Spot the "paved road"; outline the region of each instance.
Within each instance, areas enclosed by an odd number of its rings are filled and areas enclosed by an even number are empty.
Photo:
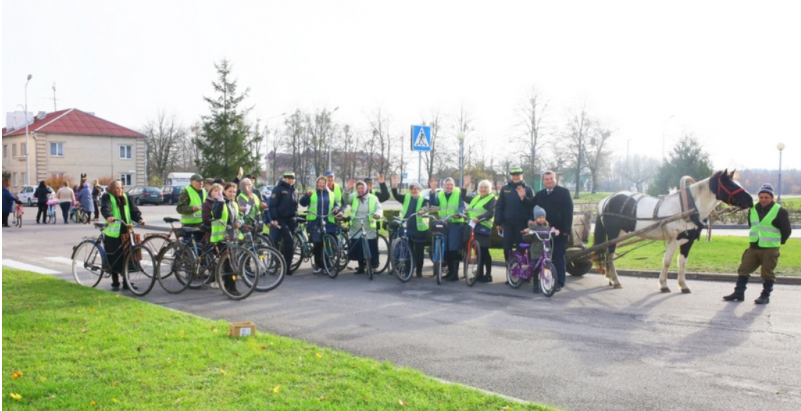
[[[750,302],[758,295],[757,286],[749,288],[746,303],[723,303],[719,298],[733,289],[729,283],[691,281],[692,294],[659,294],[655,279],[623,278],[624,289],[610,289],[599,275],[568,279],[567,288],[550,299],[532,294],[529,284],[515,291],[500,281],[504,275],[496,268],[496,282],[468,288],[463,282],[439,285],[429,276],[404,284],[384,274],[372,281],[346,272],[334,280],[312,275],[307,265],[271,293],[255,294],[243,302],[232,302],[215,290],[191,291],[176,296],[166,294],[157,287],[144,300],[209,318],[233,321],[253,320],[259,329],[418,369],[433,376],[524,399],[576,410],[605,410],[638,409],[660,410],[801,409],[801,287],[777,284],[771,304],[759,307]],[[95,234],[91,226],[33,226],[3,230],[3,265],[22,263],[47,269],[49,274],[70,280],[68,261],[71,247],[80,237]],[[104,280],[99,287],[107,290],[110,283]],[[147,215],[159,207],[145,207]]]

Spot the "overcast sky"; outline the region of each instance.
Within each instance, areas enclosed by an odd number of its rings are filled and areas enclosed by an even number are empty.
[[[516,111],[533,85],[539,89],[549,104],[547,118],[551,132],[565,124],[565,110],[586,102],[590,112],[613,125],[613,147],[624,157],[628,142],[631,152],[661,158],[663,133],[669,149],[685,129],[700,137],[716,168],[778,168],[777,142],[785,142],[783,168],[797,168],[801,161],[801,5],[797,2],[711,2],[513,1],[509,2],[363,1],[79,1],[2,0],[2,112],[15,111],[24,101],[25,76],[33,74],[27,90],[29,111],[53,111],[52,84],[56,84],[59,109],[74,107],[137,130],[160,109],[174,113],[187,125],[209,111],[201,97],[213,95],[211,82],[217,80],[213,63],[229,58],[240,87],[250,87],[249,104],[255,106],[251,117],[265,119],[291,110],[340,107],[333,120],[367,130],[366,114],[381,106],[392,117],[392,129],[408,138],[409,128],[434,109],[451,116],[463,105],[474,117],[476,130],[468,139],[484,138],[494,151],[509,149],[505,142],[518,135]],[[282,119],[272,118],[270,128]]]

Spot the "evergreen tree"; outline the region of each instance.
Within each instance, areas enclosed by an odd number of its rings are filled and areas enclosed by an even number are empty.
[[[212,83],[217,97],[204,97],[210,108],[211,114],[202,117],[203,121],[201,132],[194,140],[200,156],[196,161],[199,171],[204,177],[221,178],[228,180],[237,175],[239,167],[243,168],[246,173],[259,174],[261,162],[260,154],[256,149],[260,144],[263,137],[259,133],[252,130],[245,117],[252,108],[239,108],[240,104],[248,96],[249,88],[241,94],[237,95],[237,81],[230,79],[232,66],[228,60],[223,59],[221,63],[215,65],[219,78],[217,82]]]
[[[712,174],[712,166],[710,162],[708,153],[704,152],[701,145],[696,138],[691,135],[685,135],[672,150],[669,160],[661,165],[658,170],[652,184],[648,188],[648,194],[652,195],[667,194],[671,187],[678,187],[681,177],[687,175],[698,181],[708,177]]]

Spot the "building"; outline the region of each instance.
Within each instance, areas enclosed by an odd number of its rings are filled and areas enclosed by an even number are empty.
[[[145,135],[141,133],[100,118],[91,113],[73,108],[50,113],[40,112],[33,118],[30,113],[7,113],[7,128],[2,129],[3,161],[3,173],[9,173],[12,191],[19,191],[26,182],[26,176],[30,174],[30,185],[55,177],[70,176],[72,184],[77,184],[81,174],[85,174],[90,182],[97,178],[111,177],[121,179],[126,186],[145,185]],[[28,139],[33,148],[30,159],[26,158],[28,154],[25,125],[26,117],[28,121]]]

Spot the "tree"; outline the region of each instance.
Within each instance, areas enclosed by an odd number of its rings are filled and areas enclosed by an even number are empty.
[[[213,177],[220,177],[228,179],[237,174],[239,166],[257,174],[260,169],[260,157],[258,152],[253,149],[260,144],[263,137],[260,133],[253,132],[246,120],[246,116],[251,108],[243,108],[239,107],[248,94],[249,88],[241,94],[237,94],[237,81],[230,78],[232,67],[228,60],[223,59],[220,64],[214,64],[219,77],[218,82],[211,83],[218,97],[203,97],[209,105],[211,114],[203,117],[202,131],[194,141],[198,148],[200,155],[196,162],[202,175]]]
[[[602,124],[598,121],[592,121],[593,125],[590,138],[585,147],[586,163],[591,175],[591,182],[592,184],[591,193],[596,193],[598,185],[599,177],[609,166],[609,158],[610,152],[606,146],[607,140],[611,137],[612,133],[610,129]]]
[[[677,187],[682,176],[688,175],[697,181],[709,177],[712,173],[712,166],[710,162],[708,153],[705,152],[696,137],[688,133],[686,133],[673,149],[670,154],[670,158],[660,166],[653,183],[648,189],[648,194],[653,195],[665,194],[669,193],[671,187]]]
[[[541,155],[541,149],[544,143],[544,139],[542,133],[542,122],[547,105],[543,100],[541,95],[535,88],[531,88],[525,102],[518,111],[522,121],[517,125],[523,129],[523,135],[521,139],[525,149],[524,152],[528,153],[529,159],[527,166],[522,164],[526,175],[530,175],[536,180],[538,180],[540,168],[538,166],[538,159]]]
[[[297,110],[285,119],[285,132],[283,142],[292,159],[291,168],[296,174],[297,180],[302,183],[304,182],[307,174],[305,170],[305,163],[304,159],[306,150],[306,143],[304,123],[304,115],[298,108]],[[284,170],[285,172],[291,170]]]
[[[311,151],[311,160],[314,170],[317,175],[322,175],[328,166],[328,151],[330,148],[330,142],[336,130],[336,126],[332,123],[331,116],[331,112],[324,108],[321,110],[316,110],[314,114],[309,113],[305,115],[305,130],[308,137],[308,147]]]
[[[634,154],[628,158],[619,158],[615,165],[615,172],[620,180],[624,181],[623,188],[628,190],[633,184],[637,192],[643,192],[646,186],[653,178],[656,174],[658,168],[659,160],[655,158],[638,154]]]
[[[587,147],[586,147],[593,122],[587,112],[585,103],[580,110],[570,110],[567,128],[567,132],[565,136],[568,150],[571,155],[571,159],[573,163],[575,183],[576,183],[574,198],[576,199],[580,198],[581,176],[583,168],[587,165],[583,162],[586,160]]]
[[[442,154],[438,148],[439,136],[442,127],[441,120],[441,114],[437,111],[432,111],[428,120],[423,120],[422,125],[427,125],[431,127],[431,146],[429,152],[424,152],[422,158],[425,169],[428,179],[433,178],[436,168],[441,162]]]
[[[167,115],[164,110],[159,110],[156,115],[155,119],[151,119],[144,125],[144,133],[146,136],[146,154],[147,174],[150,178],[157,177],[161,181],[165,181],[167,174],[175,169],[175,160],[181,147],[187,136],[187,131],[178,121],[175,115]]]
[[[371,161],[379,174],[389,174],[390,161],[392,149],[392,145],[390,133],[390,117],[384,113],[382,108],[379,107],[368,120],[373,131],[372,134],[373,139],[372,143],[373,151],[379,154],[378,159],[371,156],[369,161]]]

